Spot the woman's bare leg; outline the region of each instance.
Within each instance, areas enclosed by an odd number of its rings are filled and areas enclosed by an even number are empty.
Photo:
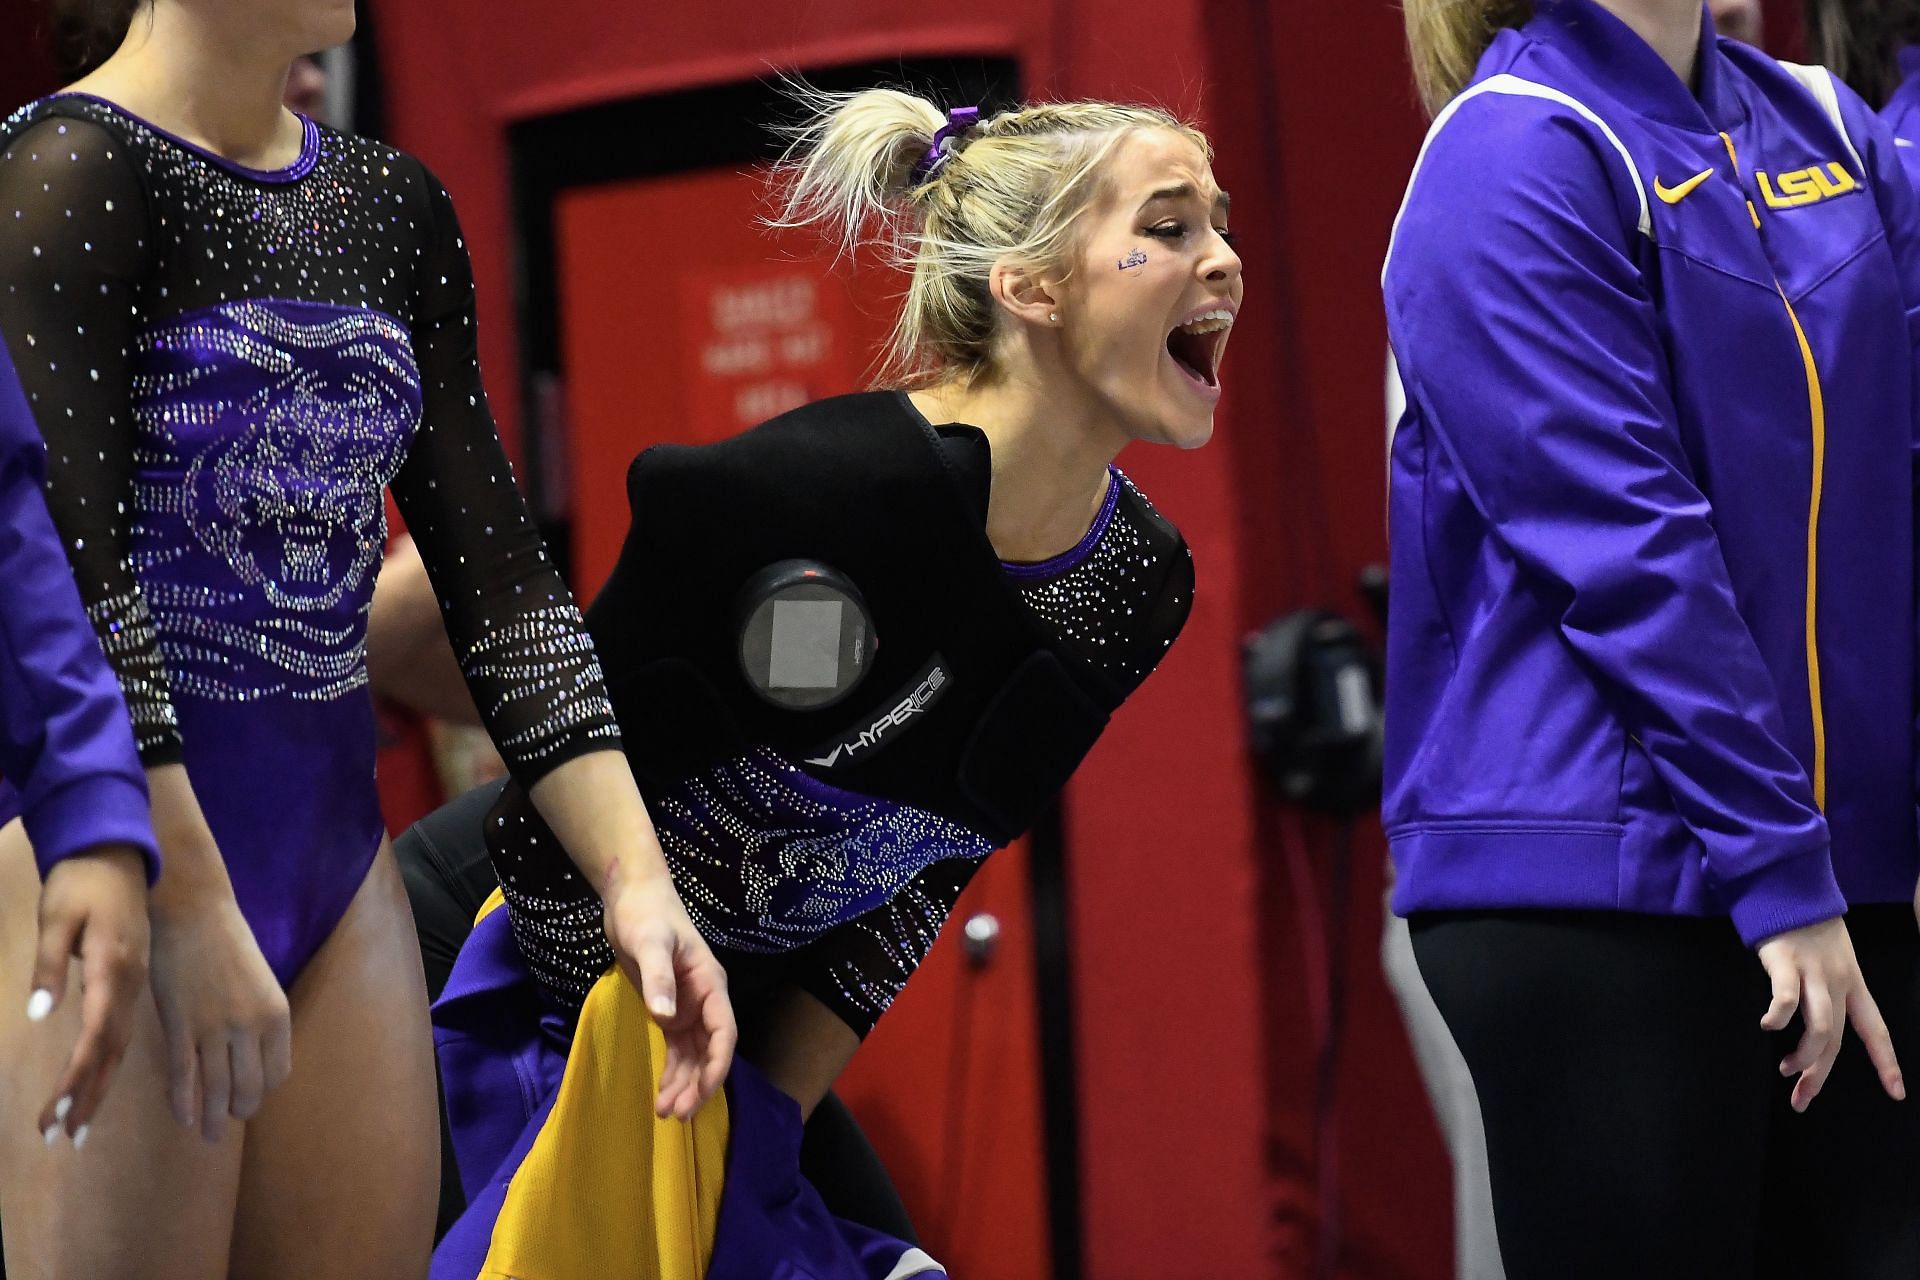
[[[290,993],[293,1022],[293,1073],[248,1124],[230,1275],[238,1280],[421,1280],[428,1270],[437,1205],[440,1146],[432,1044],[421,958],[405,893],[390,847],[384,842],[367,876],[336,930],[301,973]]]
[[[212,1147],[173,1119],[166,1097],[166,1058],[161,1028],[150,996],[141,1002],[132,1042],[80,1152],[63,1136],[49,1149],[36,1128],[38,1113],[77,1035],[79,981],[76,963],[62,1006],[40,1024],[25,1020],[37,930],[38,873],[21,822],[0,827],[0,1219],[3,1223],[8,1280],[216,1280],[225,1278],[246,1125],[231,1123],[221,1144]]]

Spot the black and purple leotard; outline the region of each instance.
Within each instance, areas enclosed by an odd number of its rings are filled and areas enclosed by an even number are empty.
[[[1193,605],[1194,565],[1181,533],[1116,469],[1080,542],[1043,564],[1005,564],[986,535],[993,473],[990,438],[972,425],[928,423],[906,394],[875,392],[814,402],[722,443],[650,448],[627,473],[632,522],[618,565],[587,613],[617,712],[631,728],[625,746],[682,901],[728,971],[730,996],[745,1028],[794,989],[812,996],[856,1034],[866,1036],[921,963],[981,860],[1028,828],[1177,637]],[[708,1187],[712,1166],[621,1181],[586,1153],[638,1150],[652,1132],[627,1104],[647,1083],[615,1075],[624,1055],[646,1047],[606,1001],[614,962],[598,894],[577,874],[521,787],[508,785],[467,841],[485,841],[506,907],[483,916],[461,951],[434,1013],[447,1109],[469,1207],[436,1251],[434,1280],[566,1274],[559,1264],[514,1269],[559,1238],[650,1236],[636,1218],[673,1216],[687,1206],[658,1188]],[[798,1171],[799,1111],[740,1057],[728,1082],[724,1183],[705,1276],[730,1280],[782,1272],[857,1280],[944,1274],[922,1251],[832,1218]],[[858,586],[877,642],[860,685],[844,700],[804,710],[775,706],[752,691],[742,639],[742,597],[770,566],[799,557]]]
[[[62,94],[30,105],[0,123],[0,326],[49,449],[48,498],[90,615],[129,704],[144,764],[185,763],[250,925],[281,982],[290,983],[353,899],[384,834],[374,786],[375,737],[364,656],[368,609],[386,538],[382,489],[390,484],[431,575],[463,668],[492,734],[519,780],[528,784],[571,756],[620,744],[591,644],[516,490],[480,384],[468,258],[448,195],[418,162],[391,148],[305,122],[304,147],[291,167],[268,172],[239,167],[94,98]]]

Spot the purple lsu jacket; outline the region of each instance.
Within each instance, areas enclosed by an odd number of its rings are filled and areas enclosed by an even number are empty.
[[[1747,943],[1840,914],[1849,902],[1908,901],[1920,872],[1915,813],[1915,342],[1920,313],[1920,214],[1886,126],[1823,70],[1785,65],[1714,35],[1703,11],[1696,87],[1691,91],[1637,34],[1590,0],[1539,0],[1533,21],[1494,40],[1469,86],[1435,118],[1397,221],[1384,276],[1387,319],[1408,402],[1393,446],[1385,821],[1399,871],[1395,909],[1594,908],[1673,915],[1728,915]]]
[[[89,622],[44,499],[45,448],[4,345],[0,345],[0,776],[0,824],[22,814],[43,875],[58,861],[108,843],[130,845],[144,853],[151,879],[158,875],[159,856],[150,823],[146,779],[136,755],[129,714]]]

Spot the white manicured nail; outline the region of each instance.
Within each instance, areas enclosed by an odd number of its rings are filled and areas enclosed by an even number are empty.
[[[74,1149],[78,1151],[84,1147],[90,1130],[90,1125],[83,1125],[74,1133],[72,1141]]]
[[[72,1107],[72,1099],[69,1095],[61,1097],[56,1103],[55,1117],[57,1125],[64,1122]]]
[[[27,1005],[27,1016],[30,1021],[37,1022],[43,1020],[51,1011],[54,1005],[54,997],[50,990],[42,988],[33,992]]]
[[[48,1126],[43,1132],[43,1139],[46,1146],[50,1148],[54,1143],[60,1131],[60,1125],[56,1123]]]

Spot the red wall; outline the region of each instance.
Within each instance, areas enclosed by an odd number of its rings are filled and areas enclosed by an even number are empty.
[[[1361,566],[1384,559],[1384,326],[1377,285],[1387,234],[1423,129],[1403,60],[1399,6],[1391,3],[1296,3],[1245,6],[1245,26],[1222,39],[1210,96],[1222,181],[1237,190],[1257,182],[1259,217],[1249,233],[1249,306],[1230,359],[1256,355],[1257,393],[1237,384],[1233,507],[1243,564],[1237,626],[1249,631],[1286,609],[1319,605],[1370,619],[1353,586]],[[1347,1010],[1332,1131],[1337,1173],[1318,1149],[1314,1069],[1320,1024],[1313,983],[1329,965],[1307,923],[1324,909],[1336,867],[1331,827],[1289,814],[1261,795],[1247,814],[1258,850],[1263,1017],[1275,1249],[1286,1277],[1318,1275],[1323,1179],[1333,1179],[1341,1226],[1337,1261],[1341,1276],[1437,1277],[1451,1273],[1450,1178],[1378,961],[1384,843],[1370,822],[1352,844],[1347,918],[1324,933],[1346,945]],[[1284,868],[1287,839],[1302,845],[1316,882],[1297,886]]]
[[[794,232],[772,235],[755,220],[765,212],[766,169],[732,166],[698,173],[577,188],[560,196],[554,218],[574,559],[575,589],[585,598],[597,592],[616,562],[629,521],[625,471],[639,449],[656,441],[698,443],[723,439],[797,404],[859,389],[873,353],[887,336],[892,273],[857,261],[836,264],[816,237]]]

